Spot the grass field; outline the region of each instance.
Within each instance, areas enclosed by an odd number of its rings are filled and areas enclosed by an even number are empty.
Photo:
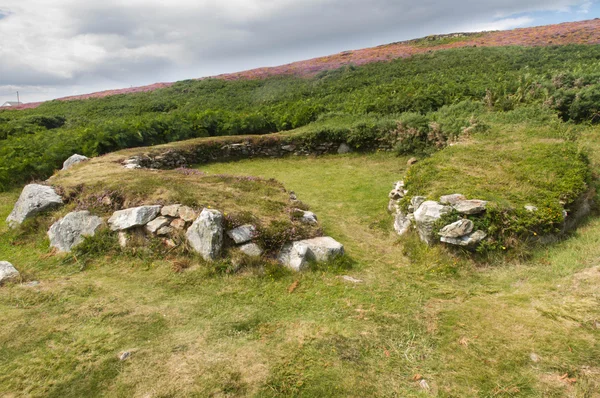
[[[0,395],[9,397],[32,396],[56,397],[129,396],[145,397],[208,396],[295,396],[314,397],[343,396],[542,397],[597,397],[600,386],[600,296],[597,287],[600,282],[600,220],[585,224],[572,238],[537,253],[527,262],[487,268],[453,257],[438,248],[428,249],[412,238],[399,242],[390,231],[390,218],[385,211],[390,184],[403,176],[406,159],[384,154],[254,160],[198,167],[204,172],[275,177],[316,212],[327,233],[345,244],[353,268],[333,266],[301,274],[249,271],[240,275],[222,275],[199,263],[182,272],[175,272],[169,258],[154,259],[141,253],[101,256],[83,261],[49,255],[43,232],[50,220],[40,218],[38,227],[15,233],[0,225],[0,258],[14,263],[22,271],[25,281],[39,280],[39,286],[10,284],[0,288]],[[0,219],[7,216],[19,192],[0,193]],[[340,278],[347,274],[364,282],[355,284]],[[120,351],[131,351],[130,359],[118,361]]]

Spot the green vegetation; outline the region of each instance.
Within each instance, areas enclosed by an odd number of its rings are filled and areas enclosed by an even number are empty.
[[[500,112],[525,104],[535,104],[556,109],[564,120],[597,122],[597,104],[600,46],[573,45],[557,47],[529,48],[512,47],[492,48],[467,48],[436,52],[388,62],[323,72],[313,78],[275,77],[262,80],[225,81],[212,79],[180,82],[169,88],[152,92],[70,102],[52,101],[29,111],[3,111],[0,115],[0,190],[28,180],[47,178],[68,157],[75,152],[93,156],[128,147],[152,145],[197,137],[244,134],[261,134],[303,127],[333,113],[343,118],[394,119],[408,118],[419,125],[419,138],[425,131],[418,117],[464,101],[481,102]],[[401,115],[411,111],[412,116]]]
[[[410,239],[399,244],[389,229],[390,219],[385,210],[390,183],[405,173],[406,158],[380,154],[240,161],[199,167],[210,179],[222,174],[278,178],[318,215],[326,233],[343,242],[353,263],[352,269],[327,268],[294,275],[278,269],[252,270],[236,275],[218,272],[194,258],[182,265],[173,257],[118,252],[110,242],[102,243],[101,253],[85,259],[49,255],[45,232],[52,217],[33,220],[37,225],[14,232],[0,224],[0,257],[18,265],[25,281],[40,280],[37,288],[11,283],[0,288],[0,395],[41,397],[148,396],[301,396],[305,397],[428,396],[415,379],[423,376],[435,397],[594,396],[600,385],[600,361],[597,290],[600,279],[596,264],[600,251],[600,222],[594,220],[580,229],[573,238],[535,253],[531,260],[486,268]],[[7,216],[19,192],[0,193],[0,219]],[[352,284],[339,276],[348,274],[365,282]],[[116,357],[122,351],[131,351],[131,358],[121,362]]]

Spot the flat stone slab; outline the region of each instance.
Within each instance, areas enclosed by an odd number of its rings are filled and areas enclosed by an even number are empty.
[[[162,206],[158,205],[152,206],[143,206],[116,211],[108,220],[111,230],[118,231],[126,230],[134,227],[143,226],[156,218],[160,211]]]
[[[12,229],[23,223],[26,219],[34,217],[36,214],[59,207],[64,204],[61,198],[52,187],[38,184],[30,184],[25,186],[10,215],[5,220]]]
[[[262,249],[258,244],[254,243],[248,243],[239,247],[239,250],[246,255],[250,257],[259,257],[263,254],[263,250]]]
[[[464,195],[460,194],[452,194],[448,195],[445,195],[440,197],[440,203],[443,204],[449,205],[453,205],[461,201],[463,201],[467,199]]]
[[[488,235],[484,232],[480,230],[472,233],[458,238],[441,237],[441,242],[447,243],[453,245],[464,247],[474,246],[484,240]]]
[[[299,209],[294,209],[294,211],[301,212],[303,213],[302,218],[301,216],[300,220],[302,223],[309,224],[313,225],[318,223],[318,219],[316,214],[312,212]]]
[[[455,210],[462,214],[471,215],[482,213],[486,210],[487,202],[482,200],[463,200],[451,205]]]
[[[98,228],[103,224],[103,220],[99,217],[93,215],[88,211],[79,211],[70,213],[53,224],[47,232],[50,242],[50,246],[55,248],[60,252],[71,252],[72,249],[83,241],[86,236],[94,236]]]
[[[147,232],[152,234],[156,234],[158,230],[165,226],[169,225],[172,221],[166,217],[160,216],[147,223],[144,228]]]
[[[301,271],[307,267],[310,261],[314,261],[319,263],[329,261],[339,256],[344,255],[344,246],[340,243],[330,237],[319,237],[311,239],[293,242],[288,244],[283,247],[278,256],[278,261],[285,266],[296,271]]]
[[[220,256],[223,244],[223,227],[224,217],[219,211],[205,208],[186,232],[186,237],[188,242],[193,250],[198,253],[207,261],[213,261]]]
[[[465,219],[461,219],[451,224],[447,225],[440,230],[438,234],[443,237],[450,238],[457,238],[469,234],[473,231],[474,224],[471,220]]]
[[[17,278],[21,275],[20,274],[14,266],[10,263],[6,261],[0,261],[0,284],[1,284],[6,281],[12,279]]]
[[[237,244],[241,244],[246,243],[252,240],[256,233],[256,229],[254,225],[246,224],[231,230],[227,231],[227,235]]]
[[[85,156],[77,154],[74,154],[66,160],[64,161],[62,171],[63,169],[63,171],[68,169],[74,165],[89,160],[89,158]]]

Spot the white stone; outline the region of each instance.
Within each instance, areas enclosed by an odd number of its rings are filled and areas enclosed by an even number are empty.
[[[474,225],[472,221],[467,219],[461,219],[451,224],[447,225],[440,230],[438,234],[443,237],[450,238],[457,238],[469,234],[473,231]]]
[[[486,238],[487,234],[480,230],[477,231],[459,238],[441,237],[441,242],[463,247],[474,246],[479,243]]]
[[[231,230],[227,231],[227,235],[237,244],[241,244],[246,243],[252,240],[256,233],[256,229],[254,225],[246,224]]]
[[[246,255],[252,257],[260,257],[263,253],[263,251],[259,245],[254,243],[248,243],[239,247],[239,250]]]
[[[403,236],[404,235],[409,231],[411,226],[411,222],[409,218],[404,214],[400,212],[396,214],[394,222],[394,229],[399,236]]]
[[[204,209],[187,231],[186,236],[188,242],[193,250],[198,253],[207,261],[213,261],[220,255],[223,243],[223,216],[218,210]]]
[[[47,232],[50,242],[50,246],[56,248],[60,252],[69,252],[76,246],[82,242],[86,236],[94,236],[98,228],[102,225],[103,221],[100,217],[94,216],[88,211],[79,211],[70,213],[53,224]]]
[[[529,212],[534,212],[538,211],[538,208],[536,206],[532,205],[525,205],[524,208]]]
[[[319,237],[311,239],[293,242],[288,244],[283,247],[278,256],[278,261],[283,265],[296,271],[300,271],[306,268],[310,261],[321,262],[326,262],[331,260],[338,256],[344,255],[344,246],[330,237]]]
[[[451,212],[451,208],[448,206],[444,206],[434,201],[424,201],[421,205],[414,213],[417,230],[421,240],[429,244],[434,244],[433,229],[434,223],[442,217],[442,216]]]
[[[318,222],[317,215],[314,213],[309,211],[305,211],[300,209],[294,209],[294,211],[303,213],[302,217],[300,219],[301,222],[307,224],[317,224]]]
[[[134,208],[131,208],[114,212],[108,221],[108,222],[112,231],[124,230],[135,227],[145,225],[156,218],[161,209],[161,205],[156,205],[152,206],[142,206]]]
[[[21,224],[27,219],[32,217],[41,212],[57,208],[63,204],[62,198],[58,195],[52,187],[38,184],[30,184],[25,186],[11,213],[7,218],[6,221],[11,229]]]
[[[74,154],[66,160],[64,161],[62,171],[66,170],[76,164],[89,160],[89,158],[85,156],[77,154]]]
[[[414,211],[416,211],[421,205],[423,203],[426,201],[426,198],[422,196],[415,196],[411,198],[411,204],[413,207]]]
[[[168,218],[161,216],[160,216],[147,223],[144,227],[147,232],[152,234],[156,234],[158,230],[165,226],[170,224],[170,220]]]
[[[12,264],[8,262],[4,261],[0,261],[0,284],[1,284],[6,281],[12,279],[17,278],[21,275],[20,274]]]

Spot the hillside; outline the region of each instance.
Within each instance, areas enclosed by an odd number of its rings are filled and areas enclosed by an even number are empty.
[[[418,54],[454,48],[469,47],[528,46],[544,46],[574,44],[600,44],[600,19],[592,20],[502,31],[474,33],[458,33],[443,35],[434,35],[423,38],[388,44],[375,47],[345,52],[292,63],[276,67],[260,68],[234,73],[218,75],[214,78],[226,80],[247,79],[257,79],[280,75],[313,76],[322,71],[335,69],[348,65],[362,65],[374,62],[380,62],[409,57]],[[93,98],[100,98],[108,96],[152,91],[163,88],[169,87],[175,83],[156,83],[151,85],[122,89],[111,90],[81,95],[58,98],[59,101],[79,100]],[[40,106],[41,102],[22,104],[24,105],[12,109],[30,109]]]

